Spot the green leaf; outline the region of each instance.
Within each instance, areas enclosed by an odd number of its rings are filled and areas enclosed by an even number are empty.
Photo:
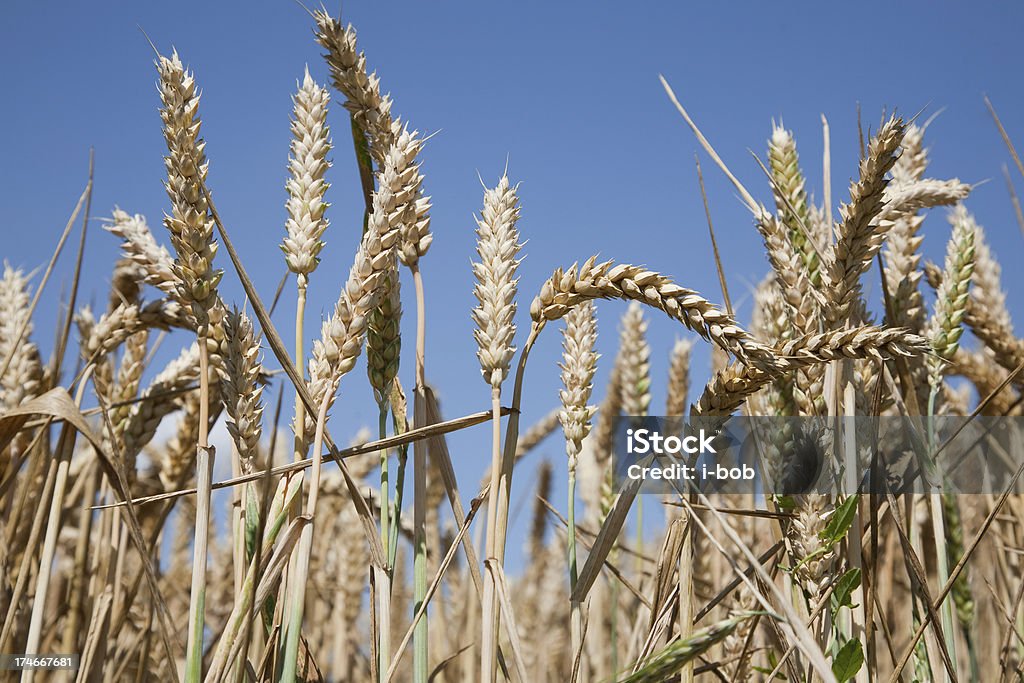
[[[840,683],[853,679],[863,664],[864,658],[863,652],[861,644],[858,640],[849,640],[840,649],[833,658],[832,667],[833,674]]]
[[[842,575],[838,580],[832,596],[833,605],[835,610],[845,607],[853,607],[852,600],[852,594],[861,584],[861,568],[853,568]]]
[[[834,510],[825,528],[820,532],[819,537],[829,546],[834,545],[844,537],[852,524],[859,499],[858,495],[851,495],[845,499],[841,505]]]

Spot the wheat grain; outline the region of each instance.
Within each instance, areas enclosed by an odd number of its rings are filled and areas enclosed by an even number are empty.
[[[496,187],[485,191],[482,214],[477,220],[477,252],[481,261],[473,263],[473,272],[477,282],[473,290],[479,305],[471,311],[475,326],[474,335],[478,349],[477,354],[484,380],[494,388],[500,387],[507,375],[515,349],[512,343],[515,333],[516,294],[518,281],[516,273],[520,261],[516,258],[521,248],[516,226],[520,213],[517,188],[510,186],[507,176],[503,175]]]
[[[294,111],[291,126],[292,136],[289,175],[286,186],[288,192],[286,229],[287,234],[281,246],[289,269],[304,283],[320,262],[319,254],[324,245],[321,238],[329,223],[323,214],[329,205],[323,201],[329,185],[324,178],[330,163],[327,158],[332,146],[326,118],[329,102],[328,90],[318,86],[310,75],[307,67],[302,82],[293,98]]]

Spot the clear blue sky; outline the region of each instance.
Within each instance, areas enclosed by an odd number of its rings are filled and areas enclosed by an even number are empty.
[[[1024,53],[1019,49],[1024,13],[1021,3],[884,2],[842,3],[374,3],[349,1],[344,16],[359,29],[360,46],[395,98],[394,112],[433,137],[423,155],[427,191],[433,198],[434,245],[424,263],[428,300],[428,371],[449,417],[482,409],[489,403],[471,336],[473,229],[482,194],[476,173],[492,184],[505,166],[521,187],[526,259],[522,267],[520,327],[526,329],[529,301],[551,269],[597,252],[621,261],[643,263],[719,300],[693,160],[696,142],[667,100],[656,77],[663,72],[730,167],[767,203],[771,193],[747,150],[763,155],[773,116],[795,131],[813,195],[821,198],[821,113],[830,119],[833,137],[833,194],[838,202],[856,171],[856,106],[860,102],[866,124],[876,124],[884,108],[909,114],[946,108],[929,130],[933,176],[983,181],[969,202],[1007,268],[1005,287],[1020,292],[1024,277],[1016,265],[1022,245],[1000,169],[1010,159],[981,101],[987,92],[1017,142],[1024,146]],[[306,63],[322,83],[327,75],[306,14],[296,3],[182,2],[18,3],[7,6],[0,31],[0,130],[5,131],[0,177],[0,216],[4,259],[29,269],[44,265],[85,181],[88,148],[97,150],[93,217],[109,216],[114,205],[146,215],[162,241],[160,217],[167,207],[153,55],[138,26],[165,52],[175,45],[200,84],[211,192],[264,298],[269,299],[285,267],[278,247],[283,231],[290,95]],[[335,142],[329,230],[323,264],[312,278],[309,329],[332,304],[351,263],[362,211],[346,118],[337,103],[331,113]],[[741,320],[749,320],[749,287],[767,271],[760,240],[728,183],[705,158],[704,168],[713,214]],[[525,425],[557,402],[558,331],[551,327],[532,358],[526,382]],[[345,379],[332,427],[340,441],[362,424],[376,423],[362,368]],[[117,246],[112,236],[94,229],[88,244],[82,297],[103,307]],[[481,427],[449,441],[464,488],[472,491],[485,465],[489,431]],[[59,291],[69,280],[74,247],[71,243],[39,309],[37,338],[48,351]],[[651,323],[656,406],[662,403],[666,352],[682,328],[656,316]],[[599,307],[603,379],[614,350],[621,304]],[[927,254],[940,259],[949,228],[940,212],[925,221]],[[275,319],[289,339],[294,291],[289,286]],[[243,299],[224,254],[226,298]],[[694,366],[695,390],[706,379],[707,355],[701,352]],[[552,438],[541,452],[562,462],[560,441]],[[1019,300],[1011,301],[1018,319],[1024,317]],[[412,383],[407,361],[402,378]]]

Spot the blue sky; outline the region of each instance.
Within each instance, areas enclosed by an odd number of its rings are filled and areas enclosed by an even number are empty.
[[[982,93],[990,95],[1011,135],[1024,145],[1023,54],[1019,48],[1024,8],[1020,3],[884,2],[840,3],[373,3],[345,2],[345,19],[357,25],[361,47],[395,99],[394,112],[433,137],[422,154],[427,190],[433,198],[434,245],[423,264],[428,296],[428,372],[450,417],[486,408],[489,396],[477,364],[471,326],[473,229],[482,194],[477,174],[493,184],[507,163],[512,181],[521,181],[523,252],[520,328],[526,328],[529,301],[553,268],[595,254],[668,272],[682,284],[720,299],[693,162],[697,144],[663,93],[657,75],[663,73],[719,152],[760,200],[771,202],[767,184],[748,152],[763,156],[773,117],[795,131],[813,196],[821,198],[821,113],[832,128],[833,196],[840,201],[856,168],[856,109],[859,102],[866,125],[876,126],[883,110],[943,112],[929,129],[933,176],[983,182],[969,202],[1006,267],[1004,286],[1013,293],[1024,284],[1017,262],[1022,244],[1000,170],[1010,159],[983,105]],[[209,186],[245,263],[268,301],[285,267],[277,246],[283,233],[290,97],[306,63],[322,83],[327,74],[306,13],[295,3],[20,3],[7,7],[0,35],[1,130],[6,131],[0,175],[0,217],[5,259],[28,270],[44,265],[85,181],[88,148],[97,150],[93,217],[108,217],[114,205],[146,215],[160,238],[166,201],[153,55],[139,27],[164,51],[177,47],[203,91],[201,110],[210,161]],[[330,219],[322,265],[311,280],[308,329],[333,304],[356,245],[362,210],[346,117],[337,102],[331,114],[334,137]],[[740,320],[749,320],[749,288],[767,271],[759,238],[725,178],[703,159],[711,207]],[[525,388],[524,425],[556,405],[558,333],[553,325],[532,355]],[[344,380],[332,427],[339,441],[376,417],[362,368]],[[89,238],[81,297],[103,308],[117,241],[97,228]],[[473,489],[486,464],[489,431],[483,426],[449,440],[463,487]],[[36,339],[48,350],[60,291],[69,282],[74,247],[71,243],[39,309]],[[667,351],[682,328],[659,317],[651,317],[655,406],[662,404]],[[600,350],[611,360],[622,304],[600,305]],[[949,228],[940,211],[925,222],[927,255],[940,259]],[[289,339],[294,291],[290,285],[274,318]],[[226,298],[243,300],[224,253]],[[695,391],[707,377],[707,354],[700,352],[693,368]],[[559,439],[551,439],[540,453],[562,462]],[[406,303],[409,340],[414,306]],[[411,386],[409,356],[402,377]],[[527,493],[528,469],[517,492]]]

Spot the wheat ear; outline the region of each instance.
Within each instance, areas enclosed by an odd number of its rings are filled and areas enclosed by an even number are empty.
[[[214,340],[218,333],[211,334],[211,327],[217,327],[223,311],[216,290],[223,273],[212,266],[217,246],[213,236],[214,226],[204,190],[208,166],[205,154],[205,142],[200,138],[199,97],[192,74],[186,70],[175,51],[170,59],[161,56],[157,61],[164,138],[168,149],[165,165],[168,177],[166,187],[173,211],[164,218],[176,256],[173,266],[176,290],[181,303],[190,305],[196,325],[200,354],[200,391],[197,442],[197,504],[192,583],[190,595],[188,647],[185,677],[188,682],[201,679],[205,607],[207,548],[213,461],[213,452],[208,443],[209,383],[207,340]]]
[[[804,176],[801,170],[795,140],[791,131],[773,123],[772,134],[768,144],[768,156],[773,185],[777,214],[788,231],[788,236],[796,250],[802,255],[804,268],[811,282],[816,285],[820,283],[820,262],[815,245],[809,243],[807,234],[810,224],[810,218]]]
[[[761,367],[779,370],[779,366],[770,350],[752,339],[733,319],[694,291],[679,286],[660,274],[635,266],[621,264],[613,265],[611,261],[596,263],[596,257],[591,257],[582,266],[574,265],[566,271],[558,269],[544,285],[531,306],[531,314],[536,327],[542,327],[547,321],[561,318],[574,306],[586,300],[617,298],[632,300],[657,308],[743,361]]]
[[[974,265],[974,246],[975,232],[964,208],[958,206],[951,215],[953,230],[947,249],[945,268],[942,280],[937,291],[934,312],[928,323],[926,330],[936,355],[928,360],[929,382],[934,387],[939,385],[946,366],[945,361],[952,359],[958,347],[963,331],[962,324],[966,310]]]
[[[690,385],[690,367],[693,344],[692,340],[682,339],[676,339],[670,354],[666,406],[666,415],[680,417],[686,415],[687,401]]]
[[[340,378],[352,370],[360,353],[370,311],[377,305],[382,294],[382,284],[392,266],[393,250],[398,241],[400,224],[416,211],[411,202],[418,189],[419,175],[415,165],[415,159],[423,143],[416,133],[403,129],[392,150],[388,153],[384,170],[378,176],[378,188],[375,193],[367,231],[361,242],[347,281],[331,314],[323,324],[321,338],[314,343],[309,364],[311,394],[317,406],[326,398],[329,409]],[[315,425],[315,417],[306,416],[305,439],[309,444]]]
[[[595,409],[588,404],[592,389],[598,355],[595,351],[596,335],[596,321],[593,302],[587,301],[571,310],[566,316],[566,324],[563,334],[563,353],[561,366],[561,377],[564,388],[560,392],[562,407],[559,417],[565,437],[568,460],[568,531],[567,548],[570,589],[574,591],[577,581],[575,506],[577,462],[583,442],[590,430],[591,420]],[[583,618],[582,605],[574,599],[571,605],[571,631],[572,657],[574,661],[583,648]]]
[[[385,156],[393,143],[390,94],[381,95],[379,77],[374,73],[368,73],[365,54],[358,51],[356,31],[351,25],[345,26],[321,9],[313,13],[317,28],[315,34],[317,42],[328,51],[324,56],[329,68],[334,86],[347,98],[345,105],[357,127],[369,140],[369,148],[377,167],[378,172],[383,169]]]
[[[492,449],[490,490],[488,498],[487,558],[497,558],[499,499],[498,493],[502,471],[502,458],[500,420],[500,401],[502,384],[507,376],[515,348],[512,344],[516,329],[514,322],[516,307],[518,255],[521,248],[517,226],[520,210],[516,189],[504,174],[495,188],[485,190],[481,215],[477,220],[477,252],[481,261],[473,263],[473,272],[477,282],[473,290],[479,305],[472,311],[477,352],[484,380],[491,388],[492,410]],[[490,598],[491,604],[485,608],[481,654],[481,679],[487,681],[494,680],[497,664],[498,606],[492,577],[489,572],[485,578],[485,599]]]
[[[221,372],[221,392],[228,419],[227,427],[240,457],[242,474],[253,472],[262,434],[262,417],[263,413],[261,375],[262,369],[259,340],[251,320],[236,308],[228,312],[225,318],[225,338],[224,363]]]
[[[177,296],[175,281],[173,259],[165,247],[157,243],[144,217],[138,213],[133,215],[115,207],[111,222],[105,225],[106,229],[123,240],[121,247],[123,254],[142,269],[145,283],[155,287],[166,294]]]
[[[892,226],[890,221],[876,221],[882,209],[888,174],[895,162],[898,150],[905,133],[905,125],[900,118],[892,117],[882,125],[877,134],[871,139],[867,155],[861,162],[859,180],[851,186],[849,203],[840,208],[842,218],[837,229],[837,238],[827,258],[825,293],[830,304],[824,311],[830,325],[841,324],[850,316],[855,302],[860,299],[860,277],[870,266],[872,260],[882,245],[886,231]]]
[[[328,90],[318,86],[310,75],[307,67],[302,82],[293,98],[292,138],[289,162],[289,177],[286,183],[288,193],[286,230],[287,234],[281,246],[288,267],[304,284],[319,263],[319,254],[324,245],[321,238],[328,225],[324,214],[329,205],[323,199],[329,186],[324,177],[330,163],[327,158],[331,148],[329,128],[326,121],[329,102]]]
[[[0,380],[0,409],[14,409],[25,401],[39,394],[43,385],[43,370],[37,346],[29,340],[32,330],[29,309],[28,279],[22,271],[11,267],[5,262],[3,276],[0,280],[0,357],[12,359]],[[24,326],[24,331],[18,344],[18,335]]]

